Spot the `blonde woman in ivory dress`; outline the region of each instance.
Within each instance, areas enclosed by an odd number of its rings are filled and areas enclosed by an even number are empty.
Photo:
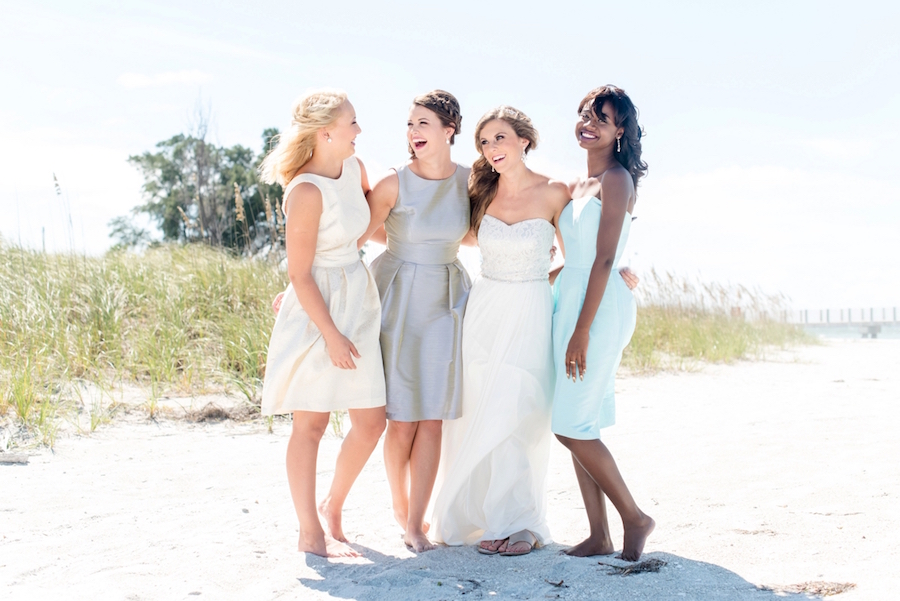
[[[545,481],[549,458],[551,401],[554,383],[551,338],[552,295],[548,280],[556,218],[570,198],[566,185],[529,170],[524,161],[526,154],[535,148],[539,137],[527,116],[512,107],[498,107],[481,118],[475,132],[476,147],[481,155],[473,165],[469,188],[472,205],[472,222],[483,257],[482,274],[471,289],[463,327],[463,402],[461,419],[445,423],[441,486],[435,502],[433,537],[449,545],[478,544],[477,551],[487,554],[522,555],[551,539],[546,522]]]
[[[462,364],[461,352],[463,316],[471,280],[457,258],[460,243],[468,242],[470,211],[467,187],[470,169],[452,162],[450,150],[462,123],[458,100],[448,92],[436,90],[415,98],[409,112],[406,135],[411,158],[379,181],[368,195],[372,218],[366,237],[379,231],[384,223],[387,249],[371,266],[382,300],[381,342],[387,391],[387,429],[384,445],[385,464],[391,491],[395,518],[404,530],[404,542],[418,553],[434,548],[426,534],[425,515],[439,466],[443,422],[461,416]]]
[[[349,490],[379,440],[385,425],[385,388],[379,340],[380,306],[375,282],[358,255],[357,242],[368,226],[370,216],[365,197],[368,187],[364,166],[354,155],[355,138],[360,132],[353,107],[342,92],[325,90],[307,94],[295,104],[290,128],[280,138],[277,147],[266,157],[260,169],[263,180],[285,185],[284,198],[286,251],[290,283],[283,297],[269,345],[261,413],[268,415],[292,413],[293,424],[287,452],[288,481],[300,528],[298,550],[328,557],[359,555],[348,544],[341,528],[341,510]],[[329,493],[317,507],[315,490],[317,450],[332,411],[348,409],[352,426],[342,443]]]

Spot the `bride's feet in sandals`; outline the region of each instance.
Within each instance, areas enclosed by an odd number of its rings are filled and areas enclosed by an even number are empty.
[[[512,534],[507,541],[498,551],[501,556],[516,556],[525,555],[529,553],[534,549],[538,542],[533,533],[527,530],[525,530]]]
[[[486,540],[480,541],[479,545],[476,548],[479,553],[489,555],[494,555],[499,553],[501,548],[508,542],[508,539],[499,539],[495,540]]]

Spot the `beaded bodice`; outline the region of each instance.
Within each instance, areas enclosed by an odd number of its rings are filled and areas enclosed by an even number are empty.
[[[554,240],[555,228],[548,220],[540,218],[528,219],[510,225],[490,215],[485,215],[480,225],[478,240],[483,259],[482,276],[490,279],[510,282],[547,281],[551,261],[550,250]]]

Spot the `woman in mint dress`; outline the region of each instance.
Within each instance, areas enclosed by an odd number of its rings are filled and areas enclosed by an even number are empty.
[[[581,102],[575,132],[579,143],[588,153],[588,176],[569,187],[573,199],[564,209],[558,221],[566,263],[555,282],[555,311],[553,317],[554,362],[557,373],[552,412],[552,432],[571,451],[590,526],[590,537],[567,551],[570,555],[585,556],[613,553],[604,499],[608,496],[622,517],[624,530],[623,560],[637,560],[656,523],[640,510],[630,493],[608,448],[600,441],[600,429],[614,424],[614,378],[623,352],[635,328],[636,308],[632,294],[620,277],[609,278],[625,249],[636,199],[636,185],[648,168],[641,158],[640,130],[636,109],[624,91],[611,85],[592,90]]]

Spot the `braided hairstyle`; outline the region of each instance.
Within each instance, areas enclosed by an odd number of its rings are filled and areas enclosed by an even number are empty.
[[[456,135],[460,132],[462,117],[459,103],[455,96],[448,92],[440,89],[435,89],[425,94],[419,95],[413,99],[413,106],[420,106],[434,112],[438,117],[444,127],[452,127],[454,131],[449,140],[451,145],[454,143]],[[414,149],[408,144],[408,150],[412,158],[415,157]]]

